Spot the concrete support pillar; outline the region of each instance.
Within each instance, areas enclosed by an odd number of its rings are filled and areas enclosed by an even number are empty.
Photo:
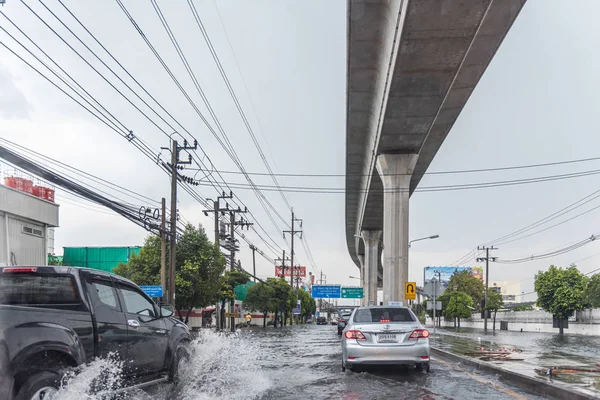
[[[359,254],[358,257],[360,264],[360,285],[363,289],[363,297],[360,301],[360,306],[365,305],[365,301],[366,297],[365,295],[366,291],[366,277],[365,270],[364,255]]]
[[[384,248],[383,253],[383,302],[385,306],[390,301],[401,301],[406,303],[404,296],[404,286],[408,279],[409,190],[412,174],[418,158],[418,154],[382,154],[377,157],[377,169],[382,181],[384,190],[383,241]]]
[[[377,288],[378,250],[378,246],[381,235],[381,231],[377,230],[362,230],[361,235],[364,242],[365,250],[364,260],[365,280],[366,278],[365,287],[366,288],[365,295],[365,299],[366,305],[376,305],[377,299]]]

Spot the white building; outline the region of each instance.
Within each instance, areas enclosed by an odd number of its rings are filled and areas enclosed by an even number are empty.
[[[13,265],[47,265],[48,255],[54,253],[54,235],[53,228],[59,226],[59,206],[52,202],[25,192],[0,184],[0,266]]]
[[[521,281],[497,281],[499,282],[494,282],[489,286],[492,288],[496,288],[501,292],[504,303],[518,303],[522,301],[522,296]]]

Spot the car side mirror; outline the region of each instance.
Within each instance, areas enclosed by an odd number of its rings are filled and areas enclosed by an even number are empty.
[[[170,317],[174,315],[174,310],[173,306],[168,304],[160,305],[161,317]]]
[[[145,322],[143,323],[150,322],[157,319],[151,316],[145,315],[139,315],[138,319],[139,317],[140,322]]]

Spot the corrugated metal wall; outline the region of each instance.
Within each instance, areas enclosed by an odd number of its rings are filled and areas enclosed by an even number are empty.
[[[111,272],[120,262],[127,263],[132,254],[139,254],[141,247],[64,247],[63,260],[64,265],[71,266],[77,266],[101,270]]]
[[[4,213],[0,213],[0,265],[7,265],[6,248],[7,245],[6,240],[6,234],[5,215]]]
[[[10,251],[10,265],[47,265],[47,259],[45,239],[45,229],[43,225],[37,224],[8,216],[8,227]],[[30,230],[41,234],[25,233]]]

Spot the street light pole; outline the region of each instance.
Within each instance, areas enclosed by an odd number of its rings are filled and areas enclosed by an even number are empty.
[[[439,235],[435,234],[437,235],[434,235],[417,239],[409,241],[408,247],[410,248],[411,247],[411,243],[413,242],[425,240],[431,239],[435,239],[439,238]]]

